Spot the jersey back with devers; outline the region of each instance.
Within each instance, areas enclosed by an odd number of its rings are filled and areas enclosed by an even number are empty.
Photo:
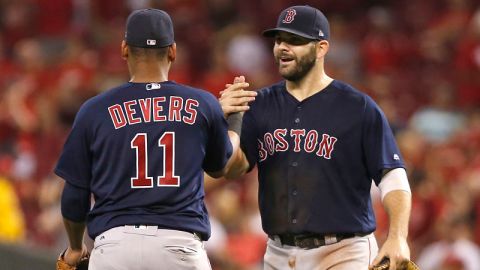
[[[164,228],[178,229],[198,232],[208,239],[210,232],[208,217],[203,200],[203,171],[212,172],[222,169],[232,151],[222,110],[215,97],[207,92],[167,81],[159,83],[128,83],[101,94],[87,101],[78,112],[74,124],[56,168],[56,173],[75,186],[90,189],[94,195],[95,203],[88,216],[88,233],[93,237],[105,230],[119,225],[138,224],[158,225]]]
[[[375,229],[375,221],[370,198],[370,190],[372,178],[378,185],[383,168],[403,167],[400,154],[387,121],[378,106],[366,95],[339,81],[335,80],[321,91],[300,102],[287,91],[283,82],[261,90],[253,103],[250,110],[245,113],[243,122],[241,144],[251,167],[258,164],[259,180],[259,199],[263,228],[269,234],[300,233],[369,233]]]

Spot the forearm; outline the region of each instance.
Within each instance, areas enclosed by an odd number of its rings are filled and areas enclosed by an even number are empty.
[[[228,134],[232,147],[232,154],[225,165],[221,170],[212,172],[208,170],[206,173],[209,177],[216,178],[224,177],[230,179],[234,179],[239,177],[248,171],[248,162],[240,146],[240,140],[239,136],[236,132],[228,130]]]
[[[386,194],[383,203],[385,209],[389,218],[389,232],[388,237],[394,237],[407,238],[408,234],[408,226],[411,208],[411,194],[405,191],[401,190],[395,190]]]
[[[65,218],[63,219],[64,223],[64,226],[66,230],[68,237],[70,245],[71,250],[82,250],[83,244],[83,238],[85,230],[85,222],[78,223]]]
[[[66,182],[62,193],[61,202],[61,211],[63,218],[64,224],[70,244],[70,248],[73,250],[82,250],[83,241],[83,237],[85,229],[85,222],[87,214],[90,208],[90,191],[86,189],[78,187]]]
[[[225,178],[232,179],[238,178],[247,172],[249,168],[249,163],[240,146],[240,137],[242,130],[243,113],[250,109],[249,102],[255,101],[255,96],[257,96],[257,92],[245,90],[250,85],[244,81],[246,80],[244,76],[239,76],[234,79],[233,84],[227,84],[225,90],[221,92],[221,96],[219,100],[226,118],[228,125],[229,135],[233,148],[233,153],[227,165],[224,169],[223,175]]]
[[[228,131],[231,143],[232,143],[233,151],[232,155],[226,165],[224,173],[225,178],[230,179],[234,179],[239,177],[246,173],[248,169],[249,165],[247,160],[240,146],[240,140],[239,136],[236,132],[232,131]]]

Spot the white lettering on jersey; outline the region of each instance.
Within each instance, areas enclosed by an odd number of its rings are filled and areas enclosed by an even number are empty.
[[[313,153],[318,156],[327,159],[331,159],[335,144],[338,140],[337,138],[325,133],[321,134],[321,140],[319,137],[319,132],[315,130],[309,130],[308,132],[304,129],[277,129],[272,133],[268,132],[264,134],[263,141],[258,139],[259,162],[266,160],[268,156],[272,156],[277,152],[283,152],[287,151],[291,148],[291,144],[293,144],[293,152],[301,152],[302,150],[307,153]],[[288,139],[287,136],[291,136]]]
[[[187,99],[185,106],[185,110],[186,114],[185,113],[182,119],[185,123],[192,125],[194,124],[197,116],[197,112],[196,108],[199,106],[199,102],[197,100],[193,99]]]
[[[109,107],[108,110],[112,120],[115,129],[118,129],[125,126],[127,123],[127,121],[124,113],[121,106],[119,104],[115,104],[115,105]]]
[[[322,134],[322,141],[320,142],[320,146],[316,154],[321,157],[323,157],[326,159],[331,159],[331,155],[334,148],[334,145],[335,143],[338,139],[334,137],[327,134]]]
[[[262,141],[260,140],[258,140],[259,157],[259,162],[261,162],[265,160],[267,158],[268,154],[264,147],[264,145]]]
[[[294,152],[300,152],[301,148],[300,149],[300,144],[302,140],[302,138],[305,134],[305,129],[291,129],[290,132],[290,136],[293,137],[294,137],[295,146],[294,147]]]
[[[285,137],[287,134],[287,129],[276,129],[274,132],[274,136],[277,141],[276,145],[275,146],[275,151],[278,152],[283,152],[288,150],[288,143],[285,139]]]
[[[170,121],[174,121],[178,122],[181,121],[181,111],[183,107],[183,97],[173,96],[171,97],[170,98],[169,115],[168,120]]]
[[[269,155],[273,155],[273,154],[275,151],[275,145],[273,135],[270,133],[266,133],[264,136],[264,140],[266,147],[267,150]]]
[[[187,99],[185,102],[182,97],[174,96],[169,97],[158,97],[141,99],[128,101],[108,107],[108,111],[115,129],[118,129],[130,125],[142,123],[171,121],[172,122],[182,122],[191,125],[195,123],[198,114],[197,109],[199,105],[198,101],[194,99]],[[163,111],[166,104],[168,105],[168,111]]]
[[[318,132],[315,130],[310,130],[307,134],[305,138],[304,148],[305,152],[310,153],[311,153],[315,150],[318,143],[317,138],[318,140]]]

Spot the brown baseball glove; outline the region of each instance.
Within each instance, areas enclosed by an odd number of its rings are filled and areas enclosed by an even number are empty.
[[[66,250],[62,252],[58,258],[56,264],[56,270],[88,270],[89,258],[89,253],[88,253],[83,257],[81,258],[79,263],[75,266],[72,266],[65,262],[64,257]]]
[[[407,262],[402,263],[400,267],[397,267],[398,270],[420,270],[418,266],[415,263],[411,261],[405,261]],[[384,258],[380,263],[372,268],[372,270],[389,270],[389,267],[390,261],[388,258]]]

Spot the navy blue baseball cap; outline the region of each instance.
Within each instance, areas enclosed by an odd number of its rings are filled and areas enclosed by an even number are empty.
[[[311,6],[304,5],[302,6],[293,6],[286,9],[281,12],[278,18],[276,27],[264,31],[263,35],[267,37],[274,37],[277,32],[280,31],[288,32],[305,38],[315,40],[328,40],[330,32],[328,20],[322,12]]]
[[[140,10],[136,10],[131,13],[128,18],[126,24],[125,40],[128,45],[136,47],[147,48],[160,48],[168,46],[174,43],[174,34],[172,21],[169,15],[164,11],[156,9],[142,9]]]

